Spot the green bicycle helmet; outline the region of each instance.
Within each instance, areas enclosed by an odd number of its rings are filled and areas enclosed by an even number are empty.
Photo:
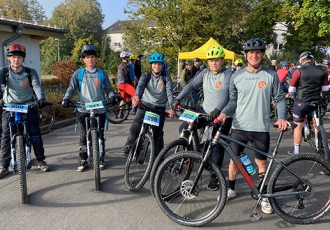
[[[210,48],[209,48],[206,54],[206,58],[207,60],[210,59],[214,59],[223,58],[225,57],[225,53],[224,49],[220,46],[214,46]]]

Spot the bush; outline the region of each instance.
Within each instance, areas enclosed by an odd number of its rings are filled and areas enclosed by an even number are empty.
[[[59,62],[56,63],[51,66],[52,68],[53,75],[54,75],[60,79],[60,82],[66,85],[68,85],[70,81],[72,75],[77,69],[78,68],[76,64],[70,59],[71,60],[66,60]]]

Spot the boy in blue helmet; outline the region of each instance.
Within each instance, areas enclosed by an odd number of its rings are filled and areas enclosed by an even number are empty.
[[[164,75],[161,70],[162,70],[164,63],[164,56],[159,53],[155,53],[150,56],[149,61],[151,67],[151,71],[144,73],[141,77],[139,81],[137,86],[135,95],[132,101],[134,106],[139,105],[133,122],[125,145],[124,150],[121,154],[127,157],[135,141],[139,135],[140,130],[143,122],[144,115],[146,111],[152,111],[160,116],[160,122],[159,126],[154,128],[154,137],[156,149],[155,148],[156,157],[164,145],[164,141],[163,137],[164,133],[163,130],[165,118],[165,112],[167,101],[171,104],[173,99],[172,81],[170,75]],[[168,112],[170,118],[174,118],[175,113],[171,108]]]

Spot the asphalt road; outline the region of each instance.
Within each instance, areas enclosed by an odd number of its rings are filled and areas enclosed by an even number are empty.
[[[132,116],[122,124],[109,124],[109,131],[105,131],[106,143],[106,170],[101,171],[102,183],[102,191],[97,193],[94,189],[93,171],[91,166],[83,173],[75,171],[78,165],[78,147],[79,133],[74,131],[74,126],[65,127],[43,136],[47,159],[46,160],[51,168],[51,172],[45,173],[38,171],[35,159],[33,163],[33,167],[27,174],[28,183],[29,205],[21,205],[18,176],[11,172],[0,181],[0,229],[137,229],[192,229],[176,224],[163,214],[149,190],[149,181],[139,192],[131,192],[126,189],[124,181],[124,170],[126,159],[120,155],[127,137],[132,120]],[[275,214],[267,215],[260,212],[263,218],[258,221],[252,222],[249,216],[256,202],[251,198],[249,188],[239,174],[237,182],[237,197],[229,201],[224,210],[218,218],[203,228],[204,229],[295,229],[329,229],[330,219],[329,215],[310,226],[292,225]],[[165,125],[165,143],[168,143],[178,137],[178,127],[181,121],[168,119]],[[292,150],[292,145],[291,133],[285,132],[278,156],[284,159],[288,150]],[[271,133],[271,149],[274,145],[279,132],[272,128]],[[226,156],[223,169],[224,175],[228,176],[228,158]],[[312,152],[307,143],[303,143],[302,152]]]

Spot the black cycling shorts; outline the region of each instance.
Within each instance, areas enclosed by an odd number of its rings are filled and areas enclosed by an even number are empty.
[[[264,152],[268,153],[270,145],[270,136],[269,132],[259,132],[247,131],[232,129],[231,131],[231,135],[230,135],[232,138],[240,141],[247,144],[249,142],[251,142],[251,145],[255,148]],[[244,150],[246,148],[234,142],[231,142],[231,147],[238,157]],[[255,153],[255,158],[261,160],[266,160],[267,158],[268,157],[257,152],[253,152]]]
[[[293,121],[296,122],[303,122],[306,116],[310,111],[314,109],[314,105],[313,107],[310,102],[305,102],[297,101],[297,99],[294,103],[293,110]]]

